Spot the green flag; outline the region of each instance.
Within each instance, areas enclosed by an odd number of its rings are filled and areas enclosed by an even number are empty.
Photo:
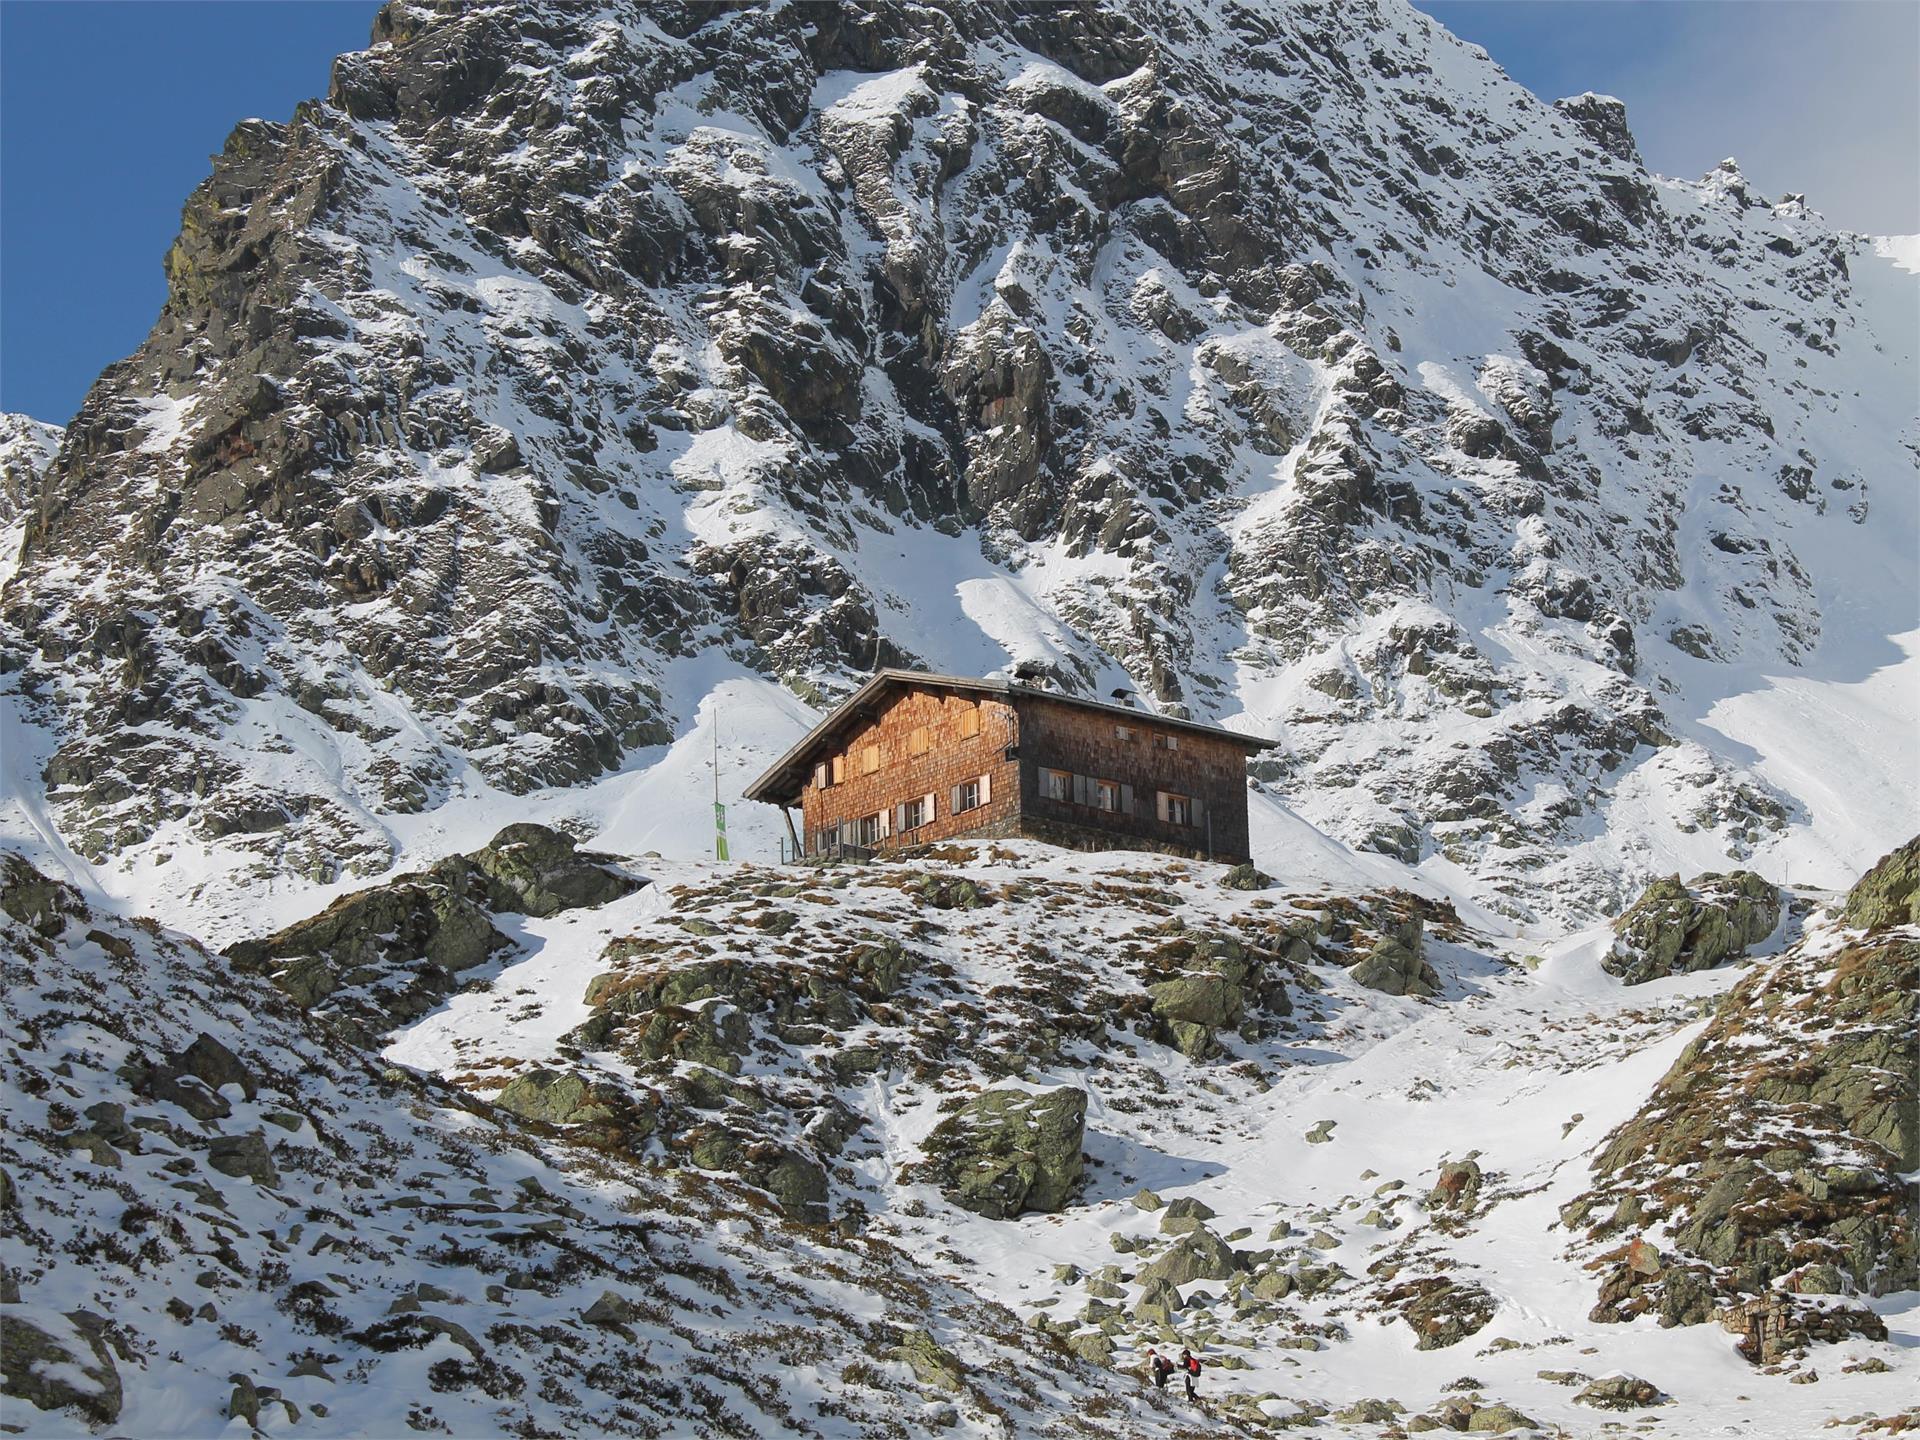
[[[714,806],[716,830],[715,846],[716,860],[728,861],[730,857],[728,851],[726,812],[724,805],[716,800]]]

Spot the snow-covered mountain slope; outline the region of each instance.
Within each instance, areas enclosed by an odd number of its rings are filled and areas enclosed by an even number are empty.
[[[727,797],[836,695],[880,662],[979,671],[1036,660],[1082,691],[1126,684],[1161,704],[1282,738],[1255,803],[1426,870],[1438,884],[1524,919],[1613,910],[1648,873],[1750,860],[1778,876],[1836,885],[1911,831],[1916,643],[1914,277],[1887,246],[1835,231],[1794,197],[1758,197],[1730,164],[1694,183],[1648,175],[1616,101],[1589,95],[1547,106],[1400,0],[1274,7],[1154,0],[1124,6],[399,4],[290,123],[243,123],[185,210],[164,313],[141,351],[105,374],[66,433],[1,599],[10,834],[52,868],[195,928],[475,843],[506,815],[583,820],[609,849],[700,853],[716,727]],[[736,838],[771,855],[773,826],[735,814]]]
[[[963,848],[907,866],[811,872],[663,862],[645,895],[527,926],[524,953],[493,984],[396,1033],[385,1054],[504,1101],[515,1077],[562,1072],[645,1098],[665,1152],[696,1155],[713,1127],[770,1153],[817,1155],[826,1203],[1010,1306],[1078,1353],[1132,1370],[1149,1344],[1196,1346],[1214,1416],[1377,1436],[1388,1400],[1404,1420],[1454,1400],[1507,1405],[1548,1434],[1600,1434],[1592,1379],[1623,1371],[1651,1383],[1660,1430],[1799,1437],[1910,1405],[1914,1360],[1914,1067],[1887,1059],[1910,1040],[1918,933],[1880,915],[1867,934],[1805,896],[1747,964],[1628,987],[1603,972],[1604,930],[1542,947],[1494,939],[1406,892],[1304,882],[1250,894],[1221,889],[1219,868],[1157,858],[1073,856],[1016,843]],[[978,1094],[1008,1088],[1040,1095],[1085,1090],[1084,1186],[1063,1210],[1006,1220],[969,1212],[925,1165],[945,1122]],[[1632,1240],[1635,1286],[1694,1284],[1693,1311],[1631,1324],[1608,1266]],[[1425,959],[1433,996],[1381,994],[1364,961],[1392,935]],[[1766,1355],[1737,1352],[1743,1298],[1768,1291],[1785,1315]],[[1713,1208],[1729,1173],[1749,1188],[1733,1217]],[[1809,1325],[1840,1341],[1805,1354]]]
[[[722,1176],[659,1165],[621,1144],[518,1119],[330,1036],[266,983],[239,974],[184,935],[91,912],[78,893],[0,853],[4,1131],[0,1133],[0,1426],[36,1436],[395,1435],[886,1436],[1179,1436],[1184,1416],[1128,1379],[1035,1345],[1020,1316],[873,1232],[785,1226],[764,1197]]]

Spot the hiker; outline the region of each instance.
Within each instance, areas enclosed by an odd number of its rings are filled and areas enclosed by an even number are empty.
[[[1192,1401],[1197,1401],[1196,1385],[1201,1366],[1199,1360],[1184,1346],[1181,1352],[1180,1366],[1183,1376],[1186,1398]]]
[[[1158,1353],[1156,1349],[1150,1347],[1147,1353],[1147,1359],[1150,1375],[1157,1390],[1164,1391],[1168,1377],[1173,1373],[1175,1366],[1170,1360]]]

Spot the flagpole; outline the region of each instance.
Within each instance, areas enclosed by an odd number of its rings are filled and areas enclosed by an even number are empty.
[[[721,801],[720,781],[719,722],[719,703],[716,695],[715,704],[713,739],[713,782],[714,786],[715,850],[716,860],[724,862],[730,859],[726,830],[726,820],[724,807]]]

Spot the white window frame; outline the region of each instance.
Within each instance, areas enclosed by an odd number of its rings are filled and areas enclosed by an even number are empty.
[[[1091,794],[1092,808],[1107,813],[1119,814],[1121,810],[1121,786],[1119,782],[1095,778],[1092,782]]]
[[[1041,788],[1042,798],[1053,801],[1071,803],[1073,799],[1073,776],[1071,772],[1043,767],[1041,773],[1042,784]],[[1057,780],[1059,787],[1059,792],[1055,794],[1053,786]]]

